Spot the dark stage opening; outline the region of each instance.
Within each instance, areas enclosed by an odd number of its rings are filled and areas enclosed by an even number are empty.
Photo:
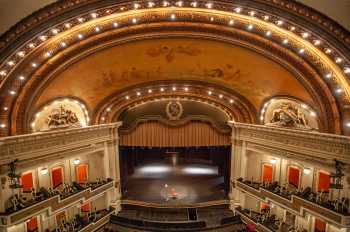
[[[154,203],[167,204],[191,204],[200,203],[217,200],[226,200],[229,190],[231,146],[201,147],[171,148],[126,147],[128,146],[120,146],[120,155],[121,187],[123,199],[134,200]]]

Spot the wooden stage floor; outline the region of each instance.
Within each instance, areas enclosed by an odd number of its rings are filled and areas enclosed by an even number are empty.
[[[203,164],[185,164],[173,166],[171,164],[163,163],[149,163],[144,165],[136,167],[133,175],[129,176],[126,182],[126,193],[123,194],[123,200],[134,200],[147,202],[166,205],[184,205],[202,203],[210,201],[223,200],[227,198],[224,189],[224,178],[219,176],[216,166]],[[176,198],[172,197],[176,194]]]

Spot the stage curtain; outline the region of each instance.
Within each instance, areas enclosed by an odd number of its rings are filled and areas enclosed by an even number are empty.
[[[315,230],[313,231],[318,232],[325,232],[326,230],[326,224],[325,222],[321,220],[316,218],[315,221]]]
[[[87,203],[81,206],[81,211],[84,212],[90,212],[91,207],[91,203],[89,203],[91,202]]]
[[[290,167],[289,166],[288,173],[288,183],[292,185],[297,188],[299,187],[299,183],[300,171],[298,168]]]
[[[78,165],[76,168],[77,182],[80,183],[85,183],[87,182],[88,174],[88,165],[86,164],[80,164],[82,165]]]
[[[230,137],[230,133],[221,133],[217,130],[207,123],[194,121],[182,126],[176,127],[167,126],[158,122],[153,121],[150,121],[139,124],[131,133],[126,134],[122,133],[120,135],[120,145],[125,146],[133,146],[156,147],[186,147],[217,146],[231,145]]]
[[[27,223],[27,232],[37,232],[38,230],[38,222],[36,217],[34,217],[30,219]]]
[[[23,191],[24,193],[28,192],[32,192],[31,191],[33,187],[33,179],[32,172],[28,172],[30,173],[23,174],[21,177],[21,183],[23,187]]]
[[[272,165],[264,164],[263,167],[263,181],[266,182],[271,183],[273,179],[273,167]]]
[[[319,172],[318,189],[318,191],[322,191],[329,192],[330,182],[330,176],[327,174],[323,172]]]
[[[51,175],[52,173],[52,182],[53,188],[55,188],[59,186],[63,183],[63,171],[61,167],[57,168],[55,168],[53,169]]]

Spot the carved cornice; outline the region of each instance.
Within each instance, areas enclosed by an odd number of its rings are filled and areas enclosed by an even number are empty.
[[[298,158],[303,157],[310,160],[323,160],[328,163],[332,163],[336,159],[350,165],[350,137],[336,135],[323,133],[305,131],[301,130],[294,130],[282,128],[238,123],[229,123],[233,129],[232,136],[232,141],[244,141],[251,144],[255,144],[266,147],[278,152],[282,155],[291,157],[295,154]]]
[[[62,155],[62,153],[67,152],[71,155],[75,152],[79,152],[80,150],[93,147],[98,148],[97,144],[109,141],[114,141],[118,137],[117,133],[118,127],[122,124],[119,122],[110,124],[86,127],[84,128],[45,132],[26,135],[6,137],[0,139],[0,166],[7,164],[15,159],[18,159],[20,163],[25,161],[43,158],[54,155]]]

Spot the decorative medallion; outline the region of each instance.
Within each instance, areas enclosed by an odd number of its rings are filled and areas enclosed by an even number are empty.
[[[59,128],[73,127],[80,126],[80,123],[78,118],[74,112],[70,110],[63,108],[65,107],[61,105],[59,108],[54,109],[50,115],[48,116],[47,121],[48,126],[50,129]]]
[[[171,101],[167,104],[166,109],[166,111],[167,115],[170,120],[179,120],[182,115],[183,111],[183,109],[182,104],[178,101]]]

